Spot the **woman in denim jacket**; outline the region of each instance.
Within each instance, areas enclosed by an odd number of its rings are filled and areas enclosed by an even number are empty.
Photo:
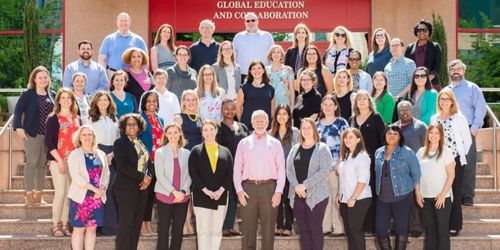
[[[396,249],[406,249],[406,245],[408,232],[408,222],[410,208],[414,197],[413,192],[416,185],[419,182],[421,173],[419,163],[415,153],[408,147],[404,146],[404,138],[402,132],[398,126],[390,126],[384,131],[385,145],[375,152],[375,161],[376,193],[378,197],[376,208],[376,232],[379,246],[381,250],[391,249],[389,234],[389,226],[392,217],[394,220],[394,227],[396,235]]]

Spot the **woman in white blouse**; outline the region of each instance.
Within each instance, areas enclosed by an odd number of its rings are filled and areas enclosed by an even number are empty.
[[[452,153],[450,149],[444,146],[444,131],[441,125],[430,125],[427,131],[424,147],[420,148],[417,153],[421,169],[421,178],[415,189],[416,199],[419,206],[423,208],[422,215],[422,221],[426,228],[424,249],[440,249],[445,250],[450,248],[449,222],[452,206],[452,195],[451,188],[455,175],[455,161]]]
[[[110,170],[110,181],[109,186],[112,187],[116,172],[116,170],[112,163],[113,156],[112,149],[114,141],[119,137],[118,122],[116,115],[117,109],[110,94],[106,91],[98,91],[94,94],[89,111],[90,124],[94,131],[96,138],[97,147],[105,153],[106,153],[106,160]],[[109,188],[106,193],[107,197],[110,202],[107,202],[104,207],[104,223],[102,228],[100,228],[100,233],[104,235],[115,235],[117,232],[117,210],[113,195],[112,188]]]
[[[342,142],[340,153],[341,162],[336,170],[339,176],[339,192],[336,199],[338,207],[340,205],[340,213],[343,219],[345,235],[347,235],[349,250],[362,250],[366,248],[363,226],[364,220],[370,206],[372,197],[371,189],[369,184],[370,178],[370,158],[365,149],[362,134],[357,128],[348,128],[342,134]]]
[[[470,134],[467,119],[459,112],[459,108],[455,97],[451,89],[445,88],[439,93],[438,97],[437,114],[431,117],[430,125],[438,124],[442,126],[444,131],[444,146],[451,150],[456,163],[455,170],[455,178],[452,185],[453,197],[449,231],[451,236],[458,236],[459,232],[462,228],[463,220],[461,202],[461,192],[465,165],[467,164],[466,159],[466,155],[472,143],[471,135]]]

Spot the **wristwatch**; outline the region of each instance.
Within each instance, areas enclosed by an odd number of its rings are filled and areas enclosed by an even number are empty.
[[[353,195],[354,196],[352,196],[349,198],[355,201],[357,200],[357,197]]]

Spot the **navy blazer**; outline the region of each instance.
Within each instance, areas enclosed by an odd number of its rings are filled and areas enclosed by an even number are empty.
[[[25,130],[26,134],[32,137],[36,137],[38,133],[40,116],[40,106],[38,100],[38,96],[35,88],[26,90],[22,93],[16,105],[14,112],[14,119],[13,121],[14,129],[21,128]],[[55,102],[55,92],[48,90],[47,93],[50,100],[53,105]]]
[[[193,147],[189,156],[188,164],[189,172],[192,180],[193,206],[201,207],[216,210],[219,205],[227,205],[227,193],[233,182],[233,160],[230,150],[219,144],[218,147],[218,156],[215,174],[212,170],[207,152],[205,146],[205,142],[194,147]],[[203,193],[202,189],[206,187],[209,191],[217,191],[221,186],[224,187],[225,191],[217,201],[213,200],[204,193]]]
[[[440,82],[438,78],[441,65],[442,58],[442,54],[441,49],[439,44],[434,42],[428,41],[426,45],[425,52],[424,66],[428,69],[430,73],[436,76],[432,82],[433,85],[439,84]],[[405,57],[406,57],[416,62],[416,54],[415,56],[417,46],[417,42],[410,44],[407,48],[405,52]]]

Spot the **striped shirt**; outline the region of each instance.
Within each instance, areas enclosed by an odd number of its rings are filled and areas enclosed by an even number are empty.
[[[38,99],[40,108],[40,116],[38,134],[43,135],[45,135],[45,127],[48,115],[52,111],[54,106],[50,99],[48,95],[38,95]]]

